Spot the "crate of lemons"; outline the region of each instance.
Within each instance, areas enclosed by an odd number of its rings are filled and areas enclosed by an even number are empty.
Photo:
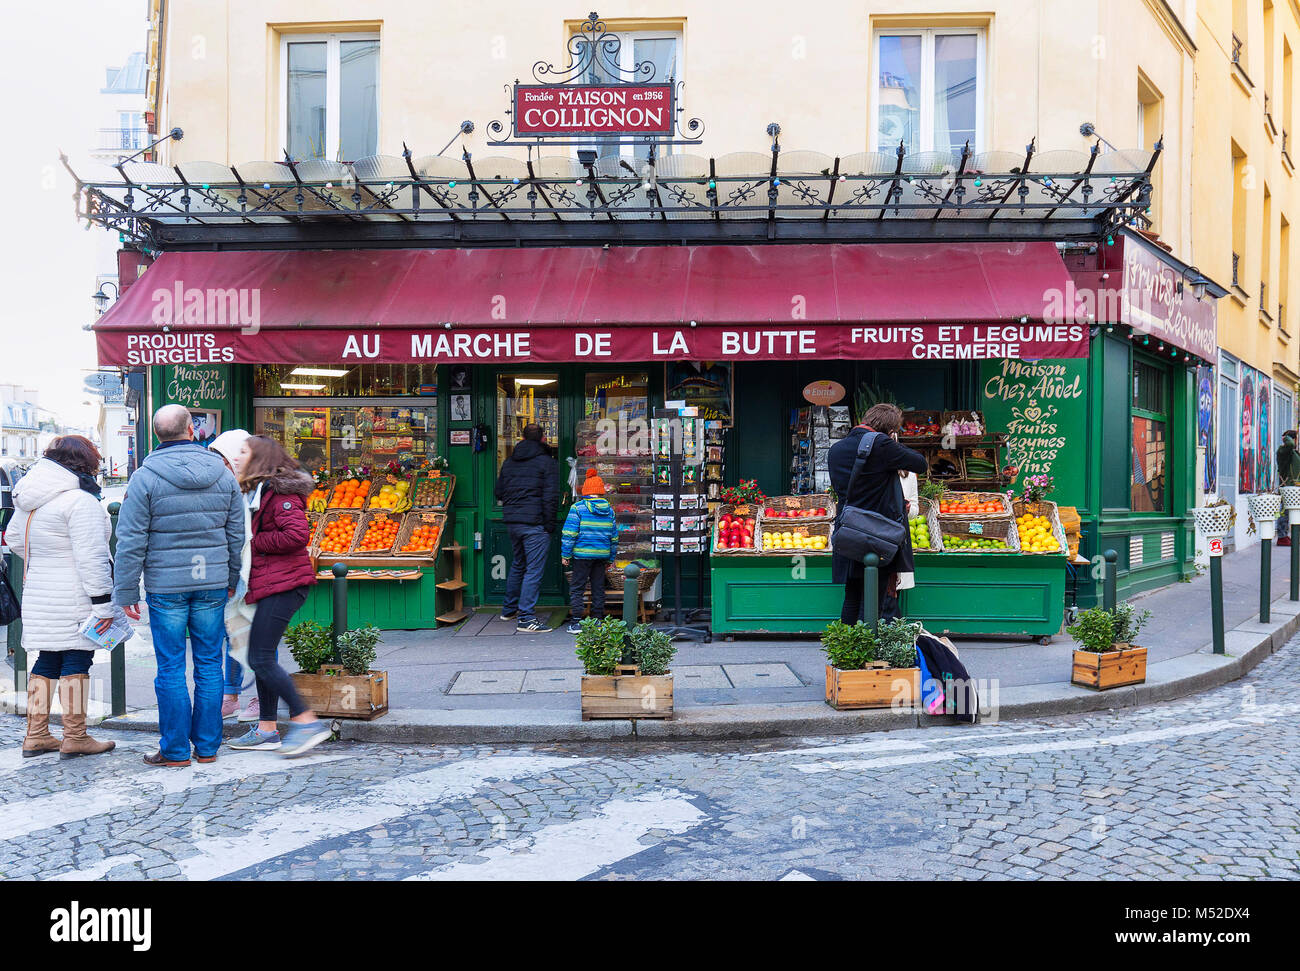
[[[384,510],[396,513],[408,511],[413,506],[409,494],[411,483],[406,480],[389,477],[389,480],[383,483],[370,499],[367,509],[374,510]]]
[[[765,525],[761,526],[761,552],[799,551],[804,552],[828,552],[830,548],[830,522],[786,530],[772,529]]]
[[[1049,516],[1033,514],[1027,511],[1016,517],[1016,526],[1020,541],[1021,553],[1059,553],[1064,552],[1060,538],[1056,532]]]

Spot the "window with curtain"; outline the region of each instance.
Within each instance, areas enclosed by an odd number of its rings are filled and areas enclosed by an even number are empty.
[[[984,66],[984,34],[981,29],[941,29],[887,30],[877,32],[875,48],[876,72],[872,130],[875,149],[889,153],[901,142],[907,154],[935,151],[959,155],[968,141],[973,152],[982,150]]]
[[[283,139],[285,148],[294,159],[321,158],[351,162],[377,153],[378,130],[379,38],[368,34],[346,34],[342,35],[287,35],[283,42]]]

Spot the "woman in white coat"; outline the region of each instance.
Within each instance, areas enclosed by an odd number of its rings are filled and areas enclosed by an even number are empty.
[[[85,724],[93,646],[79,631],[91,615],[106,623],[115,615],[112,602],[111,521],[100,501],[96,479],[101,457],[92,442],[81,436],[57,437],[13,490],[15,514],[6,536],[9,545],[25,562],[22,602],[22,643],[29,657],[38,652],[28,679],[27,729],[22,748],[24,758],[58,750],[62,759],[111,751],[114,742],[99,742],[87,735]],[[48,723],[53,686],[57,682],[63,714],[63,741],[50,734]]]

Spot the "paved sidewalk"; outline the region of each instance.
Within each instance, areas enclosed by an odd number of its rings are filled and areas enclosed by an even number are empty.
[[[390,713],[371,723],[347,723],[352,737],[380,737],[413,732],[420,726],[460,726],[468,736],[543,740],[568,737],[604,737],[634,730],[628,722],[581,723],[578,712],[579,665],[573,651],[573,637],[560,630],[537,636],[516,634],[512,625],[478,613],[457,629],[385,632],[376,667],[390,672]],[[1230,659],[1210,658],[1209,573],[1135,598],[1154,617],[1140,638],[1152,666],[1147,686],[1098,694],[1068,684],[1073,641],[1063,633],[1046,646],[1027,639],[953,639],[972,676],[996,684],[1004,710],[1027,704],[1026,713],[1118,707],[1136,702],[1136,692],[1192,677],[1188,691],[1224,682]],[[704,734],[755,734],[759,723],[791,729],[807,720],[838,719],[848,728],[896,727],[899,715],[916,723],[915,714],[884,711],[836,714],[824,705],[824,658],[817,640],[773,637],[707,644],[681,641],[674,667],[677,716],[673,723],[637,723],[640,735],[688,730],[673,727],[689,717]],[[1287,601],[1289,550],[1275,548],[1273,562],[1274,628],[1252,628],[1258,610],[1259,547],[1224,557],[1224,604],[1226,628],[1244,628],[1228,651],[1239,655],[1288,625],[1295,627],[1298,610]],[[154,723],[153,658],[146,627],[128,648],[128,721],[143,725]],[[91,673],[107,694],[108,668],[105,653]],[[1167,697],[1181,692],[1165,686]]]

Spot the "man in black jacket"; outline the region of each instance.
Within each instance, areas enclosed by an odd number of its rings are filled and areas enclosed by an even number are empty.
[[[506,620],[518,616],[517,631],[529,633],[545,633],[551,630],[537,620],[535,610],[552,534],[557,526],[559,479],[557,462],[543,440],[543,429],[535,423],[524,427],[524,436],[501,467],[494,491],[495,499],[503,505],[503,520],[507,525],[512,545],[512,558],[501,617]]]

